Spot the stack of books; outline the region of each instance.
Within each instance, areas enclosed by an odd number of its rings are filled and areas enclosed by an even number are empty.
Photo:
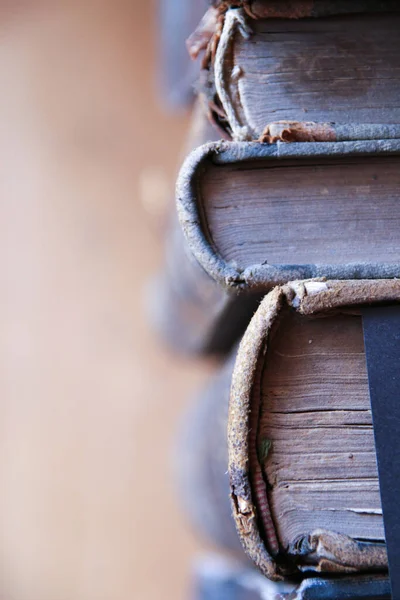
[[[223,0],[214,2],[187,43],[193,56],[203,53],[190,147],[178,177],[176,195],[177,209],[167,242],[167,263],[159,285],[157,324],[169,341],[186,353],[227,356],[225,365],[203,393],[187,419],[181,441],[181,494],[195,522],[221,545],[240,554],[242,549],[268,580],[300,583],[296,598],[390,597],[388,566],[361,315],[365,307],[400,303],[400,3],[392,0]],[[300,582],[318,574],[315,584]]]

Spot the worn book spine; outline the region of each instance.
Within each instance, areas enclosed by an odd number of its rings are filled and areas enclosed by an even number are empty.
[[[373,0],[349,2],[312,1],[291,1],[271,2],[260,0],[244,2],[220,2],[213,10],[214,28],[212,33],[207,19],[208,27],[197,32],[193,39],[198,40],[202,32],[203,46],[206,50],[200,80],[200,89],[208,100],[210,116],[215,125],[236,141],[268,140],[268,128],[275,122],[301,123],[306,122],[343,124],[362,123],[400,123],[399,83],[400,63],[398,32],[400,21],[400,8],[398,2]]]
[[[400,302],[400,280],[342,281],[310,280],[275,288],[263,301],[247,329],[239,348],[232,380],[228,425],[229,468],[233,512],[238,532],[247,553],[266,576],[278,580],[290,572],[357,573],[387,570],[387,562],[368,386],[359,307]]]
[[[361,306],[400,303],[400,280],[337,281],[315,279],[294,282],[276,288],[265,297],[246,331],[238,351],[204,393],[184,424],[178,460],[182,496],[192,518],[199,528],[225,549],[236,551],[230,509],[244,551],[265,576],[275,581],[306,577],[317,571],[320,575],[348,574],[355,589],[365,581],[387,584],[387,562],[364,349],[362,335]],[[346,585],[336,597],[345,597]],[[373,586],[364,597],[373,596]],[[386,573],[382,580],[378,573]]]
[[[235,291],[231,293],[221,288],[218,284],[203,268],[189,246],[179,223],[175,207],[173,207],[166,236],[163,269],[153,281],[148,296],[149,316],[154,326],[169,346],[177,351],[201,355],[222,355],[227,353],[243,332],[256,309],[261,298],[259,293],[249,294],[247,298],[238,303]],[[190,130],[185,150],[187,152],[208,141],[214,140],[216,136],[207,119],[200,100],[195,106]]]
[[[386,238],[378,237],[376,231],[387,231],[387,219],[392,219],[391,237],[395,249],[398,209],[396,180],[399,170],[397,165],[400,155],[400,125],[355,125],[336,129],[337,140],[322,142],[298,142],[288,143],[279,140],[273,143],[219,141],[201,146],[189,155],[182,166],[177,183],[177,203],[179,220],[190,250],[207,273],[224,289],[237,295],[237,303],[244,301],[248,293],[261,293],[290,280],[326,276],[333,279],[368,279],[400,277],[400,263],[395,251],[389,259],[385,246]],[[262,249],[248,266],[239,260],[244,246],[243,232],[247,232],[248,246]],[[224,226],[234,245],[234,252],[226,256],[219,242],[222,228],[220,224],[223,213],[225,217]],[[310,229],[329,240],[330,249],[327,253],[317,236],[309,248],[301,236],[307,222],[306,239],[311,240]],[[285,196],[291,168],[300,169],[295,178],[296,195]],[[315,203],[302,214],[303,230],[299,226],[295,218],[304,202],[309,202],[307,190]],[[317,172],[327,167],[326,181],[322,175],[313,189],[307,187]],[[346,221],[350,226],[350,237],[341,237],[344,210],[348,210]],[[297,248],[301,243],[303,261],[296,262],[299,252],[289,255],[291,246]],[[358,164],[359,173],[352,183],[349,168]],[[366,207],[380,207],[371,213],[358,220]],[[271,248],[278,248],[279,262],[271,258]],[[266,211],[270,203],[274,218],[268,218]],[[348,162],[347,177],[340,176]],[[270,181],[269,168],[276,176]],[[306,165],[310,172],[308,178],[304,174]],[[355,194],[360,206],[356,210]],[[258,222],[265,224],[260,232]],[[379,187],[374,191],[375,180]],[[235,229],[233,236],[228,229]],[[314,256],[314,263],[308,258]]]

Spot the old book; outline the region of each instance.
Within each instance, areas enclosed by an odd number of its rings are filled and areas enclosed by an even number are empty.
[[[220,142],[203,146],[189,155],[182,168],[177,185],[178,212],[182,228],[193,255],[209,275],[239,303],[250,294],[268,290],[275,285],[296,279],[324,276],[337,279],[391,278],[400,276],[400,139],[351,141],[340,142],[305,142],[268,144],[239,142]]]
[[[234,295],[227,294],[202,267],[189,247],[178,221],[177,213],[174,205],[168,224],[165,243],[165,260],[161,271],[153,281],[148,300],[150,306],[149,317],[157,330],[168,344],[177,351],[198,354],[225,354],[244,330],[256,308],[261,295],[253,294],[238,304]],[[208,141],[216,140],[217,134],[209,123],[201,102],[196,102],[186,145],[185,153]]]
[[[387,573],[387,560],[362,328],[362,307],[400,303],[400,280],[357,280],[339,281],[315,279],[293,282],[276,288],[265,297],[247,329],[240,346],[193,406],[184,423],[177,458],[181,497],[195,525],[225,549],[238,555],[237,541],[233,535],[234,521],[244,550],[265,576],[276,581],[308,577],[312,574],[353,576],[354,598],[367,581],[366,598],[381,591],[383,597],[389,597]],[[346,588],[332,592],[332,598],[344,597]]]
[[[259,0],[232,3],[220,2],[218,8],[213,9],[217,14],[215,32],[210,41],[203,68],[201,89],[208,99],[212,120],[235,140],[270,139],[269,125],[277,121],[348,124],[357,123],[400,123],[400,10],[399,2],[372,0],[366,1],[336,2],[325,0],[306,2],[298,0],[275,2]]]
[[[289,572],[356,573],[387,570],[387,560],[362,328],[361,308],[367,304],[375,306],[400,302],[400,280],[330,281],[310,280],[276,288],[264,299],[246,332],[240,346],[232,379],[228,425],[229,468],[234,519],[244,547],[266,576],[278,579]]]

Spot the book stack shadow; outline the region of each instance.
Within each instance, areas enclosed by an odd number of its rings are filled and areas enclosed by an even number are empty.
[[[200,599],[306,598],[391,598],[391,591],[362,317],[366,308],[400,305],[400,3],[390,0],[234,0],[214,2],[187,43],[191,55],[202,57],[188,153],[176,182],[176,207],[167,236],[165,265],[157,280],[157,302],[151,312],[157,329],[173,348],[194,357],[219,356],[220,370],[190,407],[180,434],[177,455],[179,494],[194,525],[242,564],[226,568],[228,596],[211,589],[209,569],[198,569]],[[247,580],[243,573],[254,566],[258,571]]]

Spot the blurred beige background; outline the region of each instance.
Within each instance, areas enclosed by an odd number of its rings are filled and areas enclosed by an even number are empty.
[[[188,566],[196,546],[179,514],[170,479],[170,449],[179,413],[210,367],[169,355],[148,327],[143,311],[143,285],[161,262],[160,223],[171,191],[188,120],[186,116],[167,116],[157,103],[154,70],[157,38],[154,2],[114,0],[34,0],[0,5],[0,200],[1,204],[0,261],[1,286],[0,337],[0,566],[0,599],[5,600],[177,600],[187,598]]]

